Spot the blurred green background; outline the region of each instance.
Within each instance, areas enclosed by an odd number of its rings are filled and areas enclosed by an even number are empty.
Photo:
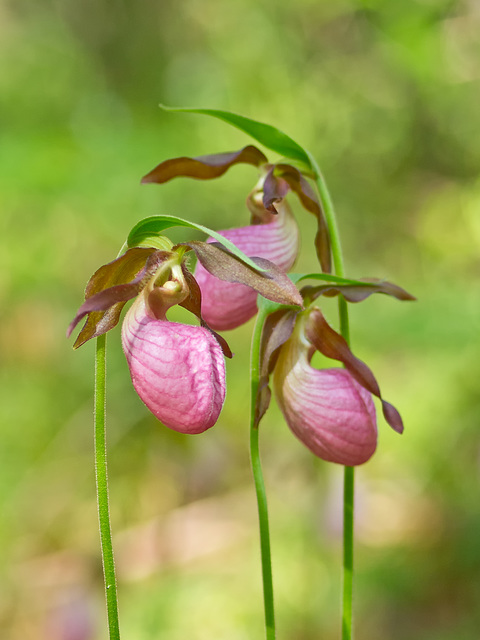
[[[418,296],[414,305],[379,296],[351,308],[353,350],[374,369],[385,397],[401,410],[407,428],[400,438],[379,419],[380,441],[376,456],[357,472],[356,640],[473,640],[480,626],[480,340],[480,179],[480,14],[476,0],[423,0],[400,2],[376,0],[235,0],[162,0],[0,0],[0,436],[0,638],[7,640],[99,640],[106,637],[92,454],[93,343],[73,352],[64,330],[81,302],[86,281],[98,266],[114,258],[134,222],[149,215],[170,212],[218,229],[248,223],[244,198],[257,179],[254,167],[236,167],[220,180],[205,183],[179,179],[161,187],[139,184],[140,177],[167,157],[237,150],[250,141],[223,123],[199,116],[161,113],[157,103],[224,108],[277,125],[316,154],[337,205],[348,275],[387,277]],[[180,436],[156,423],[133,392],[117,329],[109,337],[108,420],[110,483],[123,638],[131,640],[258,640],[264,637],[256,510],[248,460],[248,352],[251,323],[227,336],[236,357],[228,365],[228,398],[217,426],[199,438]],[[261,442],[270,506],[279,640],[306,640],[339,638],[342,468],[318,461],[290,434],[274,404],[262,424]],[[295,204],[305,247],[297,270],[316,269],[310,245],[315,220]]]

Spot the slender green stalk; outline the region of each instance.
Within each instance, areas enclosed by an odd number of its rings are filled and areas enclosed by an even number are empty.
[[[117,590],[111,532],[109,508],[108,487],[105,419],[106,415],[106,335],[97,337],[96,345],[95,368],[94,433],[95,468],[101,548],[105,585],[109,640],[120,640],[118,617]]]
[[[257,319],[252,340],[251,355],[251,404],[250,427],[250,455],[258,508],[260,537],[261,557],[263,585],[266,634],[266,640],[275,640],[276,635],[275,626],[272,570],[271,559],[269,525],[267,501],[259,450],[259,430],[255,423],[256,400],[259,380],[260,338],[265,317],[264,313],[259,313]]]
[[[342,609],[342,640],[352,640],[352,632],[353,609],[352,604],[353,598],[354,530],[354,467],[344,467],[343,538],[343,586]],[[315,179],[329,231],[334,267],[336,275],[344,277],[344,265],[341,244],[334,207],[329,191],[323,176],[314,158],[310,157],[316,175]],[[340,295],[338,300],[339,310],[340,332],[346,341],[350,343],[348,310],[346,300]]]
[[[342,640],[350,640],[352,637],[352,623],[353,615],[352,606],[353,584],[353,550],[354,528],[354,467],[345,467],[344,472],[344,520],[343,543],[343,601],[342,624]]]

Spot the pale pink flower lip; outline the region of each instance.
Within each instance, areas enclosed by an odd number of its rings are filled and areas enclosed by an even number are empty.
[[[376,448],[377,438],[376,413],[371,394],[360,385],[345,369],[335,368],[318,370],[310,366],[308,358],[307,348],[300,345],[294,345],[297,339],[294,335],[283,347],[275,370],[274,379],[275,392],[278,403],[291,430],[314,454],[324,460],[350,466],[362,465],[372,456]]]
[[[196,434],[205,431],[216,423],[222,408],[226,392],[224,356],[218,343],[209,331],[203,327],[186,325],[149,317],[145,307],[144,296],[140,295],[132,306],[125,318],[122,329],[122,342],[134,386],[139,396],[153,414],[166,426],[181,433]]]
[[[269,260],[287,272],[294,263],[298,252],[299,234],[297,225],[287,203],[284,201],[278,206],[279,214],[269,214],[269,222],[231,229],[218,232],[231,241],[249,257],[261,257]],[[218,331],[233,329],[248,321],[257,311],[257,292],[246,285],[230,283],[220,280],[211,274],[198,262],[194,274],[202,293],[202,316],[211,328]]]

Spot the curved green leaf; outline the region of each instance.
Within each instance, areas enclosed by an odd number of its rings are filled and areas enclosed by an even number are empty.
[[[130,232],[126,243],[128,247],[145,246],[145,241],[150,238],[154,238],[160,234],[166,229],[177,226],[190,228],[198,230],[212,237],[218,242],[224,246],[232,253],[256,271],[261,272],[266,271],[248,257],[231,242],[220,234],[206,227],[175,216],[161,215],[146,218],[137,223]]]
[[[287,310],[296,309],[296,306],[290,305],[281,304],[268,299],[261,295],[258,295],[257,300],[257,306],[260,312],[266,316],[274,313],[280,310]],[[288,274],[289,279],[291,274]]]
[[[163,110],[174,112],[180,112],[200,114],[211,116],[222,120],[246,133],[263,145],[287,158],[295,160],[301,163],[309,171],[314,171],[310,158],[309,153],[285,133],[275,127],[225,110],[194,108],[174,107],[160,106]]]
[[[337,284],[352,285],[365,285],[372,284],[365,281],[349,279],[342,277],[330,274],[322,273],[298,274],[294,273],[290,273],[289,276],[291,280],[295,283],[297,283],[303,280],[310,279],[320,280],[328,282],[333,282]]]

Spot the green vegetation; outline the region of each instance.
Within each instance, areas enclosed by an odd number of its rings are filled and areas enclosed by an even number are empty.
[[[74,353],[64,333],[81,301],[84,285],[97,266],[114,258],[137,220],[153,215],[175,215],[215,229],[247,223],[244,199],[256,180],[255,167],[236,166],[218,181],[174,180],[166,185],[140,185],[140,178],[165,158],[238,150],[250,140],[218,120],[159,110],[158,103],[226,109],[274,124],[316,154],[336,205],[347,260],[346,277],[385,276],[418,297],[413,307],[379,295],[350,308],[352,347],[373,369],[385,395],[401,410],[406,429],[400,438],[379,419],[380,443],[373,460],[357,470],[356,640],[473,640],[480,625],[479,395],[480,363],[480,203],[479,16],[473,3],[454,1],[309,0],[165,1],[33,2],[0,0],[0,428],[0,637],[13,640],[65,640],[62,624],[92,624],[89,640],[106,637],[93,470],[93,343]],[[228,398],[218,425],[202,436],[187,438],[161,427],[142,405],[130,382],[117,328],[109,337],[107,430],[112,518],[119,582],[121,635],[133,640],[258,640],[264,636],[256,509],[248,458],[248,350],[253,323],[227,335],[235,357],[228,365]],[[293,438],[273,405],[262,422],[260,437],[270,508],[278,640],[334,640],[339,632],[342,468],[318,461]],[[299,273],[317,269],[313,249],[308,253],[316,222],[293,202],[306,242]],[[334,321],[335,301],[326,301],[326,314]],[[171,239],[185,239],[186,229],[172,230]]]

